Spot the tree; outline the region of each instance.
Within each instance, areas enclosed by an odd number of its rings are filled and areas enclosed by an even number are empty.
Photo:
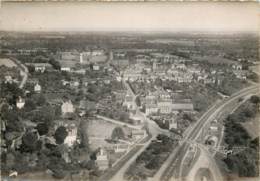
[[[31,99],[27,99],[25,103],[25,109],[28,111],[34,110],[36,107],[35,102]]]
[[[46,103],[46,99],[44,95],[42,94],[40,94],[36,96],[36,102],[37,106],[42,106]]]
[[[65,127],[64,126],[60,126],[55,132],[54,136],[56,140],[57,144],[62,144],[67,136],[68,134],[68,132],[67,132]]]
[[[114,128],[114,129],[112,133],[111,138],[116,140],[120,139],[124,139],[125,137],[125,135],[123,129],[121,127],[118,127]]]
[[[36,133],[34,132],[28,132],[24,134],[22,138],[22,150],[26,152],[29,151],[34,151],[36,149],[38,138]]]
[[[53,58],[52,57],[49,61],[50,64],[52,65],[54,69],[59,70],[61,68],[60,63]]]
[[[16,132],[21,132],[23,130],[23,126],[20,122],[18,117],[18,113],[14,110],[7,110],[7,112],[2,113],[2,116],[3,120],[7,120],[7,123],[6,128],[7,132],[18,131]]]
[[[46,123],[41,123],[37,124],[36,128],[40,136],[45,135],[48,133],[49,129]]]
[[[155,169],[159,167],[159,157],[154,157],[154,158],[150,160],[148,164],[147,164],[144,166],[148,169]]]
[[[79,127],[79,136],[81,141],[80,142],[80,147],[83,148],[85,149],[83,150],[89,151],[89,142],[88,135],[86,129],[87,131],[87,122],[83,120],[81,120]]]
[[[250,101],[255,104],[258,104],[260,102],[260,98],[258,96],[254,95],[250,97]]]

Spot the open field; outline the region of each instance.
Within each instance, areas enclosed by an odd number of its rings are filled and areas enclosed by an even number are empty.
[[[155,39],[151,40],[147,40],[148,43],[155,43],[168,44],[172,44],[186,46],[194,46],[195,42],[194,44],[194,41],[188,40],[184,40],[168,39]]]
[[[260,75],[260,65],[258,64],[259,65],[251,66],[250,68],[252,71],[259,75]]]
[[[236,62],[222,57],[205,56],[192,56],[193,61],[194,60],[201,61],[205,61],[212,64],[226,64],[230,65]]]
[[[104,140],[106,139],[110,139],[114,128],[120,126],[109,122],[108,122],[98,119],[94,120],[91,120],[88,124],[88,128],[87,132],[89,137],[90,145],[91,149],[96,149],[101,146],[104,147],[109,146],[109,143]],[[130,133],[131,130],[129,128],[123,127],[124,132],[125,130],[125,135],[131,134]]]
[[[4,65],[5,66],[10,68],[18,66],[10,59],[6,58],[0,58],[0,66]]]

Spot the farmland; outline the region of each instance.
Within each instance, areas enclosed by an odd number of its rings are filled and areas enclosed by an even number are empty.
[[[0,58],[0,66],[4,66],[9,67],[9,68],[16,67],[16,65],[11,59],[5,58]]]

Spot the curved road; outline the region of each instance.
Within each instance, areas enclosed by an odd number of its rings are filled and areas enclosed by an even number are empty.
[[[177,151],[174,151],[173,156],[171,156],[171,161],[168,166],[164,171],[165,172],[161,171],[162,173],[161,175],[157,175],[157,178],[161,178],[159,179],[163,181],[168,181],[173,175],[177,178],[181,177],[180,176],[179,173],[182,160],[189,147],[189,144],[184,141],[187,139],[192,141],[196,141],[200,134],[204,125],[208,123],[210,121],[215,118],[215,116],[224,112],[227,106],[229,107],[236,106],[238,99],[252,93],[256,93],[260,91],[258,86],[251,86],[236,93],[229,98],[215,105],[201,117],[193,127],[184,138],[184,140],[180,142],[180,146],[177,149]]]

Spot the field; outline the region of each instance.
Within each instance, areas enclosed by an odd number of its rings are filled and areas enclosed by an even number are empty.
[[[112,134],[113,129],[116,127],[118,127],[118,125],[101,120],[92,120],[90,121],[89,121],[87,133],[88,133],[90,144],[91,149],[95,150],[96,149],[102,146],[103,147],[109,146],[109,143],[104,140],[106,139],[110,139]],[[123,129],[125,132],[125,134],[130,134],[130,129],[125,127]]]
[[[0,58],[0,66],[2,66],[2,65],[10,68],[18,66],[10,59],[6,58]]]
[[[260,65],[254,65],[256,66],[251,66],[250,69],[257,74],[260,75]]]
[[[201,61],[205,61],[212,64],[226,64],[230,65],[234,63],[235,61],[230,60],[222,57],[218,57],[206,56],[192,56],[193,61],[194,60]]]
[[[147,40],[148,43],[155,43],[168,44],[172,44],[184,46],[194,46],[194,41],[188,40],[182,40],[166,39],[156,39],[152,40]]]

